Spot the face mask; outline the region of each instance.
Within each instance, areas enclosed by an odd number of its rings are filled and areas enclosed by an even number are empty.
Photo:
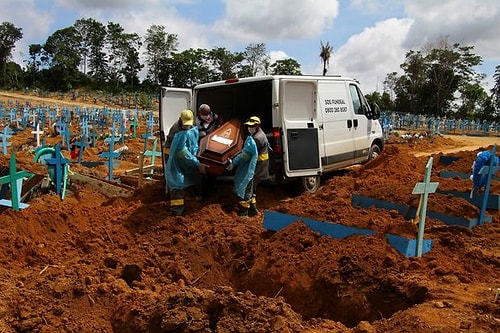
[[[254,127],[248,127],[248,132],[252,135],[256,132],[256,128]]]

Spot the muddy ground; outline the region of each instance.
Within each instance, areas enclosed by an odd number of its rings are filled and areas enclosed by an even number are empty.
[[[389,244],[384,235],[390,233],[415,239],[418,227],[395,210],[356,207],[350,203],[354,194],[417,208],[420,196],[412,193],[415,184],[422,181],[429,157],[433,159],[431,182],[439,182],[438,190],[469,192],[473,183],[468,179],[439,177],[441,170],[469,173],[477,152],[491,148],[498,138],[430,136],[407,139],[392,134],[380,158],[325,177],[317,194],[290,195],[289,187],[264,184],[258,189],[259,216],[247,218],[237,217],[230,182],[220,180],[214,193],[202,203],[188,197],[186,216],[170,216],[160,166],[153,175],[147,173],[139,188],[137,175],[124,174],[136,167],[145,142],[140,137],[127,139],[120,166],[114,169],[115,183],[121,182],[121,197],[89,182],[71,180],[63,201],[53,188],[33,190],[28,197],[29,207],[20,211],[0,208],[0,332],[399,332],[500,332],[500,299],[494,300],[500,286],[500,214],[496,209],[485,212],[493,220],[471,228],[449,225],[427,216],[424,237],[433,241],[433,249],[420,258],[404,256]],[[429,194],[427,210],[469,220],[480,217],[480,209],[462,198],[448,194]],[[18,169],[44,175],[47,167],[34,161],[33,135],[25,130],[12,136]],[[375,235],[335,239],[310,230],[300,217],[374,230]],[[282,231],[273,232],[263,228],[264,210],[300,216]],[[103,164],[92,169],[72,162],[72,173],[105,180],[109,171]],[[84,151],[84,161],[99,161],[98,154],[107,148],[102,144]],[[500,184],[495,179],[491,185],[491,194],[500,194]],[[8,167],[9,157],[0,155],[0,167]],[[442,162],[441,156],[458,158],[448,166]],[[47,137],[47,144],[61,142],[61,137]],[[5,99],[23,98],[10,94]],[[43,100],[46,104],[63,101]],[[42,101],[32,98],[32,105]]]

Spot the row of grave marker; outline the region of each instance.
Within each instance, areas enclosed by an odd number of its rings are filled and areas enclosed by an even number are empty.
[[[65,118],[61,118],[59,124],[59,130],[57,134],[62,137],[62,143],[55,144],[55,153],[51,153],[51,158],[45,158],[43,162],[53,169],[51,181],[55,184],[57,194],[64,198],[65,187],[70,161],[61,154],[61,151],[65,146],[68,150],[70,146],[70,138],[69,123],[64,122]],[[104,140],[109,146],[109,150],[100,154],[100,157],[108,159],[105,164],[108,168],[108,180],[114,180],[113,170],[119,163],[116,159],[120,157],[120,153],[114,150],[115,143],[119,142],[124,143],[127,130],[133,130],[133,138],[136,138],[137,120],[135,117],[129,128],[125,127],[126,122],[122,121],[119,128],[115,127],[115,121],[112,122],[111,133]],[[11,193],[12,200],[0,199],[0,205],[11,206],[15,211],[28,206],[20,202],[19,194],[23,178],[33,176],[25,172],[19,172],[13,173],[12,170],[16,170],[15,163],[15,151],[12,150],[9,175],[0,178],[0,189],[5,190],[5,184],[10,183]],[[147,114],[146,125],[146,132],[140,136],[144,139],[144,149],[143,156],[149,158],[152,166],[155,162],[155,157],[161,156],[161,151],[157,151],[158,139],[154,134],[154,129],[155,123],[152,112]],[[78,136],[81,140],[73,143],[79,150],[77,163],[82,163],[83,152],[86,146],[95,145],[98,136],[95,132],[91,132],[84,116],[80,126],[81,131]],[[5,125],[0,133],[0,145],[2,153],[6,155],[10,154],[8,148],[12,146],[12,142],[9,141],[16,132],[10,129],[10,125]],[[45,144],[46,140],[41,138],[45,131],[40,128],[40,121],[36,120],[32,133],[36,144],[35,151],[39,151],[47,148]],[[151,139],[153,141],[152,150],[148,150]]]
[[[443,118],[431,116],[410,114],[397,112],[386,111],[381,113],[381,121],[384,131],[389,133],[394,130],[418,130],[427,131],[444,134],[448,133],[461,134],[468,134],[475,133],[485,135],[495,135],[500,133],[500,123],[494,121],[490,122],[485,120],[482,121],[465,119]]]
[[[95,146],[97,138],[106,134],[104,128],[96,127],[101,129],[101,134],[95,131],[95,126],[90,126],[86,118],[84,116],[79,124],[81,132],[74,136],[82,139],[74,143],[81,148],[90,145]],[[120,142],[124,145],[125,137],[130,133],[133,138],[136,138],[138,123],[135,117],[128,127],[126,121],[119,121],[119,127],[116,127],[116,121],[112,122],[111,132],[109,136],[117,138],[116,142]],[[58,122],[54,124],[57,128],[56,135],[60,135],[62,139],[62,146],[69,150],[71,138],[73,132],[69,131],[70,123],[66,118],[60,118]],[[5,125],[0,134],[0,146],[4,155],[8,154],[8,147],[13,144],[9,141],[15,132],[9,125]],[[31,133],[34,134],[34,141],[37,147],[42,145],[41,136],[47,132],[44,130],[43,121],[37,119],[34,124],[33,129]],[[146,130],[142,137],[146,139],[152,137],[155,130],[155,122],[151,111],[146,118]]]
[[[81,109],[77,107],[72,109],[66,108],[59,110],[59,108],[24,108],[20,110],[14,109],[6,110],[0,105],[0,123],[4,126],[9,125],[13,131],[25,130],[29,128],[35,128],[37,121],[40,128],[45,129],[53,127],[56,131],[68,126],[73,122],[77,122],[82,126],[92,128],[97,132],[104,132],[113,122],[120,123],[124,130],[137,127],[139,122],[144,121],[158,123],[158,119],[152,119],[153,111],[148,111],[135,109],[133,110],[114,110],[106,108],[99,109],[97,108],[92,109],[86,108]]]
[[[10,156],[9,169],[9,174],[4,176],[0,177],[0,206],[6,206],[11,207],[15,210],[24,209],[30,205],[21,202],[21,191],[23,187],[23,180],[28,179],[35,175],[26,171],[17,171],[16,162],[16,151],[14,150]],[[51,182],[55,185],[56,194],[60,195],[62,200],[64,199],[69,169],[70,161],[61,154],[61,144],[56,144],[55,148],[48,148],[38,147],[38,151],[35,157],[35,161],[46,164]],[[119,153],[113,151],[114,145],[114,137],[105,139],[109,142],[110,151],[101,154],[108,159],[106,164],[108,167],[108,180],[113,180],[113,168],[118,164],[114,159],[119,157]],[[146,150],[142,155],[146,157],[150,157],[152,167],[155,162],[155,157],[161,156],[161,152],[156,150],[158,139],[154,137],[152,150]],[[4,199],[8,188],[10,188],[11,196],[10,200]],[[147,143],[150,138],[146,138],[145,148],[148,147]],[[43,157],[43,162],[41,156],[48,153],[48,155]]]
[[[429,194],[437,192],[438,182],[430,182],[433,158],[431,156],[426,165],[423,182],[417,183],[414,188],[412,194],[420,194],[419,207],[415,210],[410,207],[359,195],[353,193],[351,205],[365,208],[374,207],[397,211],[408,220],[418,220],[418,231],[415,239],[391,234],[385,235],[389,243],[402,254],[408,257],[419,257],[432,250],[433,241],[429,239],[424,239],[425,221],[427,216],[438,219],[448,225],[457,225],[470,228],[492,221],[492,217],[485,214],[489,203],[492,199],[489,192],[492,178],[498,170],[498,166],[493,166],[493,159],[490,159],[489,164],[484,166],[479,173],[487,179],[484,191],[481,195],[479,207],[480,211],[477,219],[466,220],[462,218],[433,212],[427,212],[427,203]],[[376,232],[371,230],[345,226],[338,224],[310,219],[306,217],[269,211],[265,211],[263,227],[269,230],[278,231],[299,220],[306,224],[309,228],[324,235],[328,235],[334,238],[344,238],[354,234],[367,235],[372,235]],[[492,150],[492,156],[496,155],[496,143]],[[489,208],[499,210],[497,195],[496,206]]]

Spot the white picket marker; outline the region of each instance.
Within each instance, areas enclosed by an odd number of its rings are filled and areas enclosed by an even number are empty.
[[[36,129],[35,131],[31,131],[31,134],[34,134],[36,138],[37,146],[37,147],[41,145],[40,142],[40,136],[45,132],[42,130],[40,130],[40,125],[38,121],[36,125]]]

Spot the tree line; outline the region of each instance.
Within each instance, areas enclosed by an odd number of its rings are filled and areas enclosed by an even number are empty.
[[[120,24],[109,22],[105,25],[91,18],[83,18],[75,21],[73,25],[56,31],[42,44],[30,44],[24,68],[10,60],[16,42],[23,38],[22,29],[9,22],[0,23],[0,87],[4,89],[20,89],[31,88],[45,91],[60,92],[79,90],[98,90],[114,94],[141,91],[153,93],[157,90],[158,85],[191,88],[197,84],[237,77],[250,77],[260,75],[301,75],[301,65],[292,58],[271,62],[264,43],[249,44],[242,52],[232,52],[222,46],[211,49],[194,48],[178,51],[179,40],[176,34],[168,33],[164,25],[151,25],[143,36],[133,33],[127,33]],[[383,92],[374,91],[366,96],[369,101],[378,104],[382,109],[441,117],[468,118],[498,120],[500,113],[500,65],[495,68],[494,87],[488,92],[480,85],[486,76],[475,70],[483,61],[482,57],[473,53],[473,46],[465,46],[442,39],[433,45],[426,45],[420,50],[409,50],[399,72],[388,73],[383,82]],[[330,44],[321,42],[319,56],[323,63],[323,75],[326,75],[333,48]],[[138,74],[144,70],[146,74],[145,79],[141,81]]]
[[[198,48],[178,51],[178,38],[176,34],[168,33],[163,25],[151,25],[144,36],[140,36],[136,33],[127,33],[120,24],[109,22],[105,25],[91,18],[83,18],[75,21],[73,25],[56,31],[48,37],[44,44],[29,44],[29,55],[24,69],[10,60],[15,43],[23,37],[22,30],[9,22],[0,23],[0,64],[2,71],[0,85],[3,89],[22,89],[28,87],[51,91],[65,92],[75,89],[98,89],[114,93],[138,90],[156,90],[158,85],[182,87],[190,88],[200,83],[237,77],[247,77],[262,74],[284,74],[301,75],[300,64],[291,58],[271,62],[264,43],[250,44],[241,52],[232,52],[224,47],[216,47],[210,50]],[[139,73],[146,67],[146,79],[140,81]],[[141,63],[141,50],[143,54],[144,63]]]
[[[411,50],[406,53],[405,61],[400,65],[402,73],[393,72],[387,74],[383,82],[384,88],[382,94],[374,92],[366,96],[369,100],[376,103],[384,110],[394,110],[414,114],[419,114],[440,117],[449,117],[457,119],[473,119],[493,121],[500,121],[500,65],[497,66],[493,77],[494,85],[488,93],[481,84],[486,77],[485,75],[476,71],[477,66],[481,65],[483,61],[482,57],[473,53],[473,46],[463,46],[458,43],[450,44],[445,37],[435,44],[428,44],[420,50]]]

